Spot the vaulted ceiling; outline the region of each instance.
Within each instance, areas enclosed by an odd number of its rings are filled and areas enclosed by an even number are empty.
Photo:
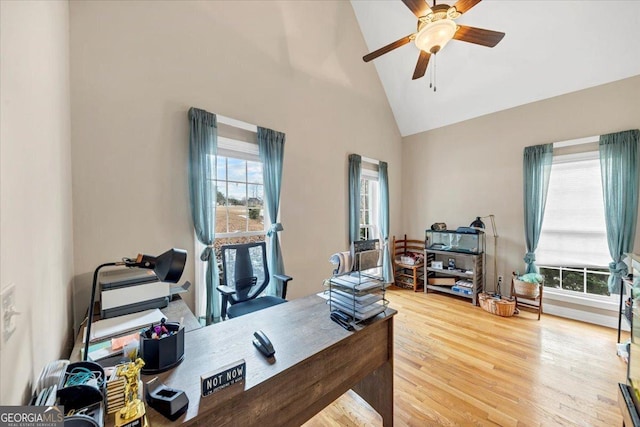
[[[640,0],[579,1],[575,0],[484,0],[458,18],[455,23],[504,32],[507,36],[493,49],[452,39],[431,61],[424,77],[412,81],[412,76],[419,54],[418,48],[412,42],[371,61],[368,65],[375,66],[387,96],[401,134],[405,136],[444,126],[505,109],[607,83],[640,74]],[[352,6],[369,50],[364,55],[416,31],[417,18],[400,0],[351,0]],[[437,92],[428,87],[434,70]],[[433,0],[427,3],[433,7]]]

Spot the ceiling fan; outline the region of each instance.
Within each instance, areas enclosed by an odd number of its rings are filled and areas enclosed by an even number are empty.
[[[458,0],[452,7],[445,4],[435,4],[431,7],[423,0],[401,0],[414,13],[418,20],[416,32],[400,39],[364,56],[363,60],[367,62],[406,44],[413,40],[420,52],[416,67],[412,79],[414,80],[424,76],[431,56],[437,53],[446,45],[449,40],[454,39],[489,47],[494,47],[501,41],[505,33],[457,24],[453,21],[477,4],[482,0]]]

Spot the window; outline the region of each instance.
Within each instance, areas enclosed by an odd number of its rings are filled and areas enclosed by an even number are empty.
[[[540,266],[540,272],[545,278],[545,287],[560,289],[577,292],[596,295],[610,295],[608,291],[608,286],[609,268],[589,268],[585,267],[581,268]]]
[[[545,279],[545,286],[569,292],[577,292],[581,294],[609,296],[607,284],[609,273],[607,266],[610,261],[607,243],[599,157],[598,150],[574,154],[554,155],[543,223],[538,247],[536,251],[537,262]]]
[[[216,190],[216,233],[214,246],[219,265],[221,264],[220,249],[223,245],[244,243],[265,240],[266,234],[265,227],[264,188],[262,170],[257,144],[219,136],[218,143],[217,155],[211,159],[210,166],[215,169],[211,175],[215,177],[214,182]],[[196,285],[196,294],[195,311],[197,316],[203,316],[206,312],[206,301],[204,288],[206,269],[206,264],[200,261],[199,255],[205,248],[194,235],[195,245],[195,267]]]
[[[216,234],[243,233],[255,231],[264,231],[264,215],[263,196],[264,192],[262,178],[262,165],[258,162],[219,155],[216,160],[217,178],[215,182],[217,192],[216,209]]]
[[[379,219],[379,195],[378,176],[377,171],[368,170],[363,168],[361,175],[361,186],[360,223],[360,238],[366,240],[379,238],[380,229],[378,223]]]
[[[216,202],[216,248],[222,244],[235,243],[258,240],[264,240],[265,230],[264,190],[262,170],[262,164],[259,158],[257,145],[221,137],[218,141],[218,153],[215,159],[215,184],[217,193]]]

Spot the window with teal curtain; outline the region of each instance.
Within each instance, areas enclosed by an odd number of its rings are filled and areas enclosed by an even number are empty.
[[[621,286],[621,278],[627,275],[628,271],[627,266],[622,260],[624,254],[633,251],[638,209],[638,149],[639,131],[635,129],[601,136],[599,144],[604,206],[608,248],[613,261],[608,265],[611,273],[608,284],[610,293],[619,295]]]
[[[282,174],[284,155],[285,134],[269,129],[258,127],[257,132],[260,158],[263,164],[263,173],[265,201],[271,224],[267,231],[269,242],[268,264],[271,277],[267,290],[267,294],[282,297],[282,282],[272,276],[285,274],[284,265],[278,234],[283,228],[282,224],[278,222],[278,216],[279,204],[282,181]]]
[[[393,282],[393,272],[389,247],[389,194],[388,171],[388,167],[386,162],[379,162],[379,178],[380,200],[380,230],[383,241],[383,277],[385,282],[389,283]]]
[[[589,298],[593,295],[610,296],[607,283],[610,275],[607,267],[611,259],[608,251],[600,163],[596,135],[594,143],[564,145],[573,148],[573,152],[569,153],[562,149],[564,142],[554,144],[554,154],[544,218],[536,253],[536,263],[545,279],[545,287],[560,291],[578,292]]]
[[[348,182],[349,190],[349,242],[351,243],[360,240],[360,215],[361,201],[360,196],[361,184],[360,180],[361,176],[361,156],[357,154],[351,154],[349,157]]]
[[[189,147],[189,183],[190,205],[194,229],[197,239],[206,246],[200,256],[201,260],[207,263],[206,274],[206,324],[219,321],[221,305],[220,296],[216,288],[218,280],[218,266],[213,246],[215,239],[216,188],[214,184],[215,174],[215,157],[217,149],[217,122],[215,114],[195,108],[189,108],[188,115],[190,124]]]
[[[528,147],[525,147],[523,161],[523,184],[524,220],[526,248],[527,252],[524,258],[526,265],[526,273],[538,272],[538,268],[535,264],[535,252],[539,239],[543,220],[553,156],[553,144],[546,144]]]

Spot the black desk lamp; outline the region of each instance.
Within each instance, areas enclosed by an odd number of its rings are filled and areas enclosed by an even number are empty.
[[[94,272],[91,297],[88,315],[83,360],[86,361],[88,357],[88,352],[95,299],[95,295],[99,270],[108,266],[124,266],[132,268],[140,268],[153,270],[160,281],[174,283],[178,282],[182,274],[186,262],[187,254],[186,250],[173,248],[156,257],[140,254],[134,259],[125,258],[121,261],[117,262],[106,263],[98,266]]]

